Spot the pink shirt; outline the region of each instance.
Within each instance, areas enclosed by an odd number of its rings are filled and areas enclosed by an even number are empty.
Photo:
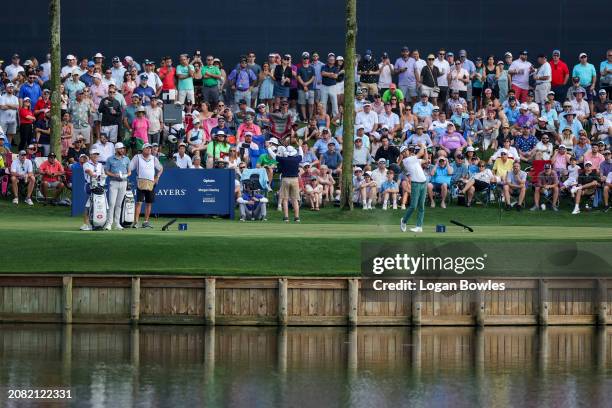
[[[237,138],[240,143],[244,142],[244,133],[246,132],[250,132],[254,135],[259,135],[261,134],[261,130],[259,126],[253,123],[249,125],[245,122],[239,126],[237,133]]]
[[[144,143],[148,143],[148,136],[149,122],[146,117],[138,118],[138,117],[133,120],[132,126],[133,132],[133,136],[137,138],[142,140]]]

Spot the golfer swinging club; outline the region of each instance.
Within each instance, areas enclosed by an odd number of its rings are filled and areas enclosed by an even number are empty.
[[[427,163],[427,152],[425,144],[419,144],[418,152],[413,153],[409,150],[409,156],[401,161],[411,179],[411,190],[410,205],[405,214],[401,219],[400,224],[400,228],[402,232],[406,232],[407,227],[406,223],[416,208],[418,211],[416,226],[409,230],[416,233],[423,231],[422,227],[424,218],[426,190],[426,176],[423,170],[422,165]]]

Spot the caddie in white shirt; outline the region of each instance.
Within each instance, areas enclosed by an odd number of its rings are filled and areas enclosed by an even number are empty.
[[[401,219],[400,224],[401,231],[405,232],[407,228],[407,221],[415,210],[418,210],[416,226],[409,230],[416,233],[423,231],[422,227],[424,219],[425,205],[425,200],[427,192],[427,179],[424,171],[422,165],[427,163],[427,152],[425,144],[421,143],[418,150],[414,154],[410,153],[402,162],[403,166],[411,181],[411,190],[410,205],[405,214]]]
[[[89,186],[95,182],[104,184],[105,178],[104,168],[98,160],[99,158],[99,151],[92,149],[90,152],[89,160],[83,164],[84,177],[87,184]],[[79,229],[83,231],[90,231],[92,228],[89,222],[89,217],[88,210],[91,204],[89,198],[85,205],[85,210],[83,214],[83,224]]]
[[[144,143],[142,153],[134,156],[130,164],[130,171],[136,171],[137,175],[137,197],[135,211],[135,222],[132,228],[139,228],[138,225],[142,203],[145,202],[145,219],[142,224],[142,228],[152,228],[149,219],[151,210],[155,197],[155,186],[158,182],[163,172],[163,167],[156,156],[151,155],[151,145],[148,143]]]

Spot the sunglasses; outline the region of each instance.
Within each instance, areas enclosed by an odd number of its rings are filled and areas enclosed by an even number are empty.
[[[219,103],[218,106],[220,107],[224,107],[225,105],[223,103]]]
[[[439,53],[440,56],[444,56],[447,54],[443,53]]]
[[[428,58],[427,60],[433,61],[435,59],[433,58]]]
[[[588,58],[587,57],[587,56],[581,56],[580,59]]]

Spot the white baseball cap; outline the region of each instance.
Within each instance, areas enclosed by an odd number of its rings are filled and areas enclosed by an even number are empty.
[[[120,149],[125,147],[122,142],[117,142],[114,147],[115,147],[115,150]]]
[[[77,58],[74,55],[70,54],[69,53],[66,57],[66,60],[74,60]]]
[[[94,57],[95,58],[104,58],[104,56],[99,52],[95,54]]]
[[[96,149],[91,149],[90,154],[91,155],[99,154],[98,155],[101,153]]]
[[[295,156],[299,153],[298,152],[293,146],[288,146],[286,149],[286,155],[290,157]]]

